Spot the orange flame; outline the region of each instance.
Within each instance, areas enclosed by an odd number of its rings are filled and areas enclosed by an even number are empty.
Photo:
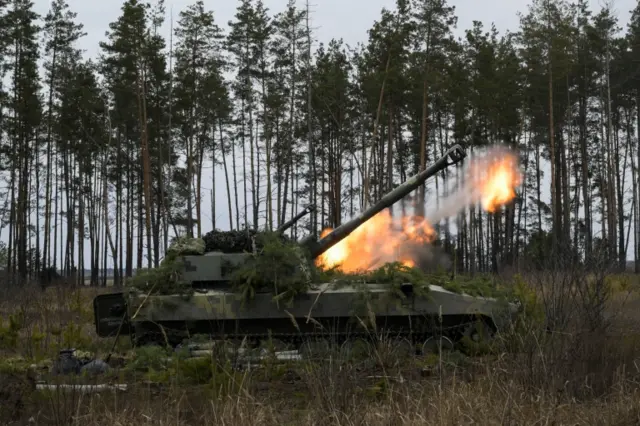
[[[393,218],[388,210],[383,210],[357,228],[352,233],[325,252],[316,259],[317,265],[326,268],[336,267],[345,272],[350,273],[369,270],[377,268],[388,262],[397,261],[409,267],[415,266],[415,260],[401,247],[407,240],[424,244],[432,242],[435,237],[435,233],[432,227],[425,221],[418,217]],[[321,232],[321,237],[326,236],[333,229],[327,228]]]
[[[401,218],[393,218],[387,208],[367,221],[316,259],[316,264],[323,268],[337,268],[346,273],[350,273],[375,269],[389,262],[399,262],[410,267],[415,267],[417,262],[409,248],[432,243],[436,237],[435,231],[427,220],[418,216],[405,216]],[[467,173],[465,187],[459,197],[453,194],[454,210],[443,210],[445,215],[453,215],[474,202],[479,202],[485,211],[494,212],[501,206],[515,198],[515,188],[521,184],[522,176],[518,168],[517,158],[512,152],[494,148],[490,155],[472,160]],[[326,236],[333,229],[327,228],[321,232],[321,237]]]
[[[522,183],[522,176],[517,166],[517,159],[514,154],[507,152],[500,156],[492,158],[488,162],[478,162],[472,166],[471,171],[474,176],[473,180],[476,191],[479,195],[482,208],[489,212],[494,212],[501,206],[515,198],[515,188]]]

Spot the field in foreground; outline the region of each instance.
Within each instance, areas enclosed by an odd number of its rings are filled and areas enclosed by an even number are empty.
[[[115,346],[111,372],[97,377],[66,375],[52,376],[48,371],[59,349],[72,347],[101,359],[111,352],[114,341],[97,339],[93,330],[90,302],[96,290],[51,288],[44,292],[28,289],[3,293],[0,302],[0,424],[77,425],[188,425],[211,424],[238,425],[407,425],[462,425],[640,425],[640,302],[633,276],[609,277],[604,281],[550,274],[526,278],[525,313],[523,321],[481,354],[465,355],[458,351],[418,356],[407,354],[398,343],[383,336],[376,345],[360,345],[350,351],[340,348],[318,354],[317,359],[298,361],[278,361],[270,356],[256,365],[233,368],[235,359],[217,352],[196,359],[157,347],[131,349],[128,339],[121,339]],[[88,393],[55,387],[49,390],[35,390],[37,380],[49,383],[126,384],[127,389]]]

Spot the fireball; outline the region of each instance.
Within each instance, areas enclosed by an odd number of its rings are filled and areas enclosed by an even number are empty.
[[[522,183],[522,176],[517,166],[517,160],[514,154],[508,152],[494,158],[488,158],[488,161],[480,163],[475,165],[475,178],[472,184],[476,187],[476,193],[479,194],[480,202],[483,209],[489,212],[494,212],[500,207],[515,198],[515,188]]]
[[[346,273],[373,270],[389,262],[399,262],[409,267],[415,267],[417,262],[409,247],[419,245],[426,245],[432,243],[436,237],[435,231],[427,219],[419,216],[406,216],[399,218],[393,217],[386,208],[361,225],[357,229],[317,258],[316,264],[323,268],[337,268]],[[479,203],[485,211],[493,212],[516,197],[515,188],[521,184],[522,180],[516,155],[510,151],[499,148],[492,148],[485,156],[472,159],[466,173],[464,186],[456,193],[449,196],[448,201],[454,203],[455,208],[444,212],[435,212],[434,217],[456,214],[471,204]],[[326,235],[333,229],[327,228],[321,232],[321,237]]]
[[[435,233],[432,227],[425,221],[421,220],[417,221],[417,217],[393,218],[388,210],[383,210],[361,225],[357,229],[317,258],[316,263],[325,268],[338,267],[342,272],[351,273],[375,269],[388,262],[398,261],[409,267],[415,266],[415,261],[407,254],[403,252],[401,244],[406,244],[407,240],[424,243],[430,243],[435,237]],[[321,237],[326,235],[333,229],[327,228],[321,232]]]

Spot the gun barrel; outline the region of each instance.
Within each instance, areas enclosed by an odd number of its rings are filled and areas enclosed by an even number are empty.
[[[315,209],[315,205],[311,204],[304,209],[291,219],[290,220],[286,222],[278,228],[277,227],[277,232],[281,233],[287,230],[303,217],[310,213],[311,212]]]
[[[456,144],[432,165],[421,172],[415,175],[393,190],[388,193],[379,201],[371,206],[355,218],[341,225],[319,240],[311,252],[312,258],[316,258],[325,252],[340,241],[345,238],[359,226],[384,209],[392,205],[420,186],[429,178],[450,166],[462,161],[467,155],[460,145]]]

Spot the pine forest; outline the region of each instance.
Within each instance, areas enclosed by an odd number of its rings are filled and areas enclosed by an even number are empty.
[[[139,268],[158,266],[174,235],[200,236],[211,229],[276,228],[311,203],[318,208],[288,232],[296,238],[338,226],[458,144],[470,153],[498,143],[518,150],[524,177],[513,201],[488,213],[472,205],[436,224],[437,241],[463,271],[495,271],[533,257],[549,256],[551,247],[562,247],[584,258],[603,249],[621,268],[638,272],[640,252],[639,175],[640,79],[640,6],[631,12],[629,28],[621,28],[610,9],[590,10],[586,1],[534,0],[521,15],[518,32],[500,34],[494,27],[475,21],[462,38],[452,36],[457,14],[444,0],[400,0],[371,24],[366,45],[348,46],[338,37],[327,44],[315,43],[306,5],[291,0],[282,10],[268,10],[260,0],[241,0],[226,33],[202,0],[193,3],[172,17],[170,38],[161,37],[158,30],[169,18],[163,1],[151,4],[127,0],[100,45],[99,59],[85,59],[76,44],[86,33],[64,0],[54,0],[46,16],[37,16],[30,0],[0,1],[0,174],[0,257],[10,275],[35,276],[53,268],[96,286],[105,283],[108,268],[116,285]],[[439,173],[426,191],[419,192],[423,205],[436,205],[450,173]]]

